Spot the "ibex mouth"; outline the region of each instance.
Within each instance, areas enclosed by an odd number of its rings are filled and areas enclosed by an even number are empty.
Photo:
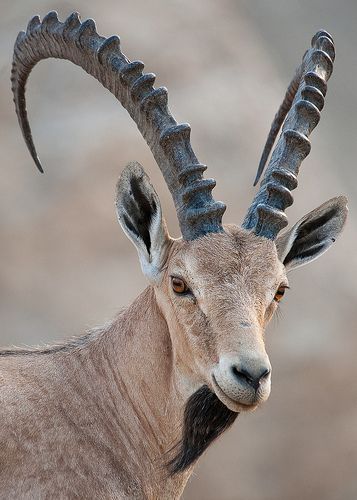
[[[255,395],[251,397],[248,403],[246,396],[243,401],[242,399],[234,399],[228,395],[220,386],[215,377],[212,373],[212,383],[213,389],[215,393],[220,400],[226,407],[232,411],[236,412],[249,411],[255,410],[261,401],[258,392],[255,392]]]

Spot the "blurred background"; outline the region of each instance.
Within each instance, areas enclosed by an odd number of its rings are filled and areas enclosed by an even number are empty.
[[[73,10],[96,20],[100,35],[120,34],[123,52],[131,59],[143,59],[147,71],[157,73],[157,84],[169,87],[170,107],[178,122],[187,121],[192,125],[192,143],[198,158],[209,166],[208,173],[218,181],[214,196],[228,204],[225,221],[240,223],[255,192],[252,184],[267,131],[291,77],[314,33],[323,26],[335,37],[337,57],[321,122],[312,135],[312,152],[302,165],[294,206],[287,211],[291,223],[332,196],[344,193],[349,197],[350,218],[342,238],[324,257],[290,276],[291,289],[282,305],[280,317],[272,322],[266,337],[273,368],[273,388],[269,402],[254,414],[240,416],[234,427],[212,446],[200,462],[184,494],[184,499],[261,500],[311,499],[348,500],[357,499],[357,391],[356,368],[357,348],[356,223],[357,195],[356,152],[357,80],[357,4],[355,0],[298,0],[291,1],[183,0],[103,0],[99,2],[84,0],[1,0],[0,35],[0,149],[1,165],[0,196],[0,345],[41,343],[64,339],[106,321],[136,296],[145,286],[135,251],[115,221],[114,186],[123,166],[133,159],[143,163],[159,193],[172,235],[180,235],[170,196],[146,144],[122,107],[93,79],[67,61],[42,61],[31,76],[28,87],[28,106],[34,137],[46,174],[41,176],[35,169],[20,134],[10,92],[10,70],[13,43],[32,15],[57,10],[62,20]]]

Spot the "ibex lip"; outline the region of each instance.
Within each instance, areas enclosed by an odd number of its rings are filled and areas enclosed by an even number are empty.
[[[257,400],[251,404],[247,404],[233,399],[225,393],[218,383],[213,373],[212,375],[212,383],[214,391],[218,397],[225,406],[231,410],[235,412],[247,411],[256,409],[260,401]]]

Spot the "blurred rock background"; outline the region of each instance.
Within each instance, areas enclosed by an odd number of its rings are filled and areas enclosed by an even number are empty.
[[[295,68],[315,31],[324,26],[336,40],[337,58],[322,119],[312,138],[312,152],[303,165],[293,207],[288,212],[291,223],[333,195],[346,193],[350,201],[350,219],[344,234],[336,246],[318,261],[291,275],[291,290],[282,305],[282,312],[269,329],[266,340],[274,369],[272,396],[267,404],[254,414],[241,416],[231,430],[207,451],[185,492],[184,499],[261,500],[353,500],[357,498],[357,340],[356,231],[357,188],[356,161],[357,5],[355,0],[297,0],[293,1],[181,0],[103,0],[99,2],[80,0],[0,0],[0,141],[1,169],[0,192],[0,345],[41,343],[67,338],[111,318],[117,310],[129,303],[145,285],[134,249],[116,224],[113,199],[115,184],[122,167],[134,158],[144,165],[160,195],[172,235],[179,236],[178,227],[171,199],[149,150],[125,111],[99,84],[69,62],[43,61],[31,75],[28,87],[28,107],[35,140],[46,172],[44,176],[37,173],[23,142],[14,112],[9,79],[13,44],[19,30],[25,28],[30,16],[57,9],[62,19],[74,10],[96,19],[99,34],[120,34],[123,52],[131,59],[143,59],[147,70],[158,74],[157,84],[169,87],[171,110],[178,121],[188,121],[192,127],[192,144],[200,160],[210,165],[208,171],[218,182],[214,195],[228,204],[225,221],[240,222],[254,193],[252,183],[267,131]]]

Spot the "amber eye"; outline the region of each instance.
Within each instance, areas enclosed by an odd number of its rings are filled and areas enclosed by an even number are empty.
[[[280,302],[282,299],[284,295],[286,290],[288,287],[285,285],[280,285],[275,294],[274,299],[276,302]]]
[[[179,294],[183,294],[188,292],[189,290],[184,280],[180,278],[176,277],[171,277],[171,279],[172,287],[175,293]]]

